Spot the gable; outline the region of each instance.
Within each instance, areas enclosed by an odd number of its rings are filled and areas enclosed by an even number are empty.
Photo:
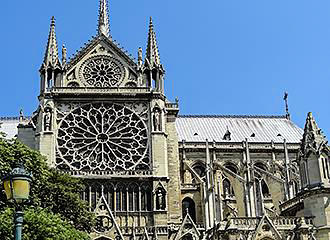
[[[253,238],[255,240],[271,239],[272,240],[282,240],[282,236],[281,235],[274,225],[273,223],[267,215],[264,215],[260,220],[260,221],[255,232],[255,234]]]
[[[100,88],[105,87],[115,87],[138,86],[138,79],[137,66],[135,62],[121,49],[113,42],[109,39],[103,36],[98,36],[91,41],[79,52],[70,61],[66,67],[66,70],[64,74],[62,86],[65,87],[96,87]]]

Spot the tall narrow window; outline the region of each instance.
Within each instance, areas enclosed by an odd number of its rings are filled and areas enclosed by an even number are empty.
[[[92,209],[95,209],[99,199],[100,199],[101,193],[101,185],[97,184],[93,184],[91,188],[91,205]]]
[[[265,199],[266,198],[267,198],[271,196],[269,190],[269,189],[265,181],[262,179],[261,181],[261,185],[262,193]]]
[[[128,189],[128,200],[129,206],[128,210],[131,211],[138,211],[139,207],[139,198],[138,200],[139,192],[139,188],[137,184],[131,184]]]
[[[329,179],[329,169],[328,162],[326,158],[321,157],[322,164],[324,177],[325,179]]]
[[[185,217],[188,212],[190,216],[195,223],[196,221],[196,214],[195,203],[191,198],[187,197],[183,199],[182,204],[182,217]]]
[[[122,211],[127,211],[127,190],[126,188],[122,188]]]
[[[139,211],[140,210],[139,207],[139,201],[140,203],[139,194],[139,189],[137,185],[136,188],[135,188],[133,193],[134,205],[134,209],[135,211]]]
[[[114,188],[112,184],[111,183],[106,185],[105,184],[104,191],[104,195],[106,200],[108,204],[110,209],[113,210],[114,210]]]
[[[122,201],[123,197],[122,195],[124,194],[122,194],[124,187],[123,185],[118,185],[116,189],[116,211],[122,211]]]
[[[234,195],[235,194],[230,182],[226,177],[223,181],[223,193],[225,197],[229,197]]]
[[[152,209],[152,190],[150,184],[146,183],[141,185],[141,211],[151,211]]]
[[[306,183],[307,185],[307,179],[306,175],[305,162],[302,162],[301,165],[301,171],[300,175],[301,174],[302,185],[303,187]]]

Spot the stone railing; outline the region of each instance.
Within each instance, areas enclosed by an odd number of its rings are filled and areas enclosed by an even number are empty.
[[[257,218],[242,217],[240,218],[234,218],[230,219],[230,224],[233,225],[234,225],[239,228],[247,228],[251,227],[255,228],[257,226],[259,219]]]
[[[124,171],[96,171],[90,170],[92,171],[62,171],[62,172],[78,177],[95,178],[106,177],[104,178],[111,177],[117,177],[115,176],[122,177],[130,177],[134,176],[138,177],[143,176],[151,176],[153,175],[153,171],[149,170],[144,170]]]
[[[140,235],[144,235],[146,230],[148,233],[148,235],[154,235],[156,230],[157,235],[167,235],[168,233],[168,226],[147,227],[135,227],[130,226],[126,227],[120,227],[122,234],[127,235],[133,235],[133,231],[135,231],[135,235],[139,236]]]
[[[302,204],[303,203],[303,199],[302,198],[298,196],[298,197],[293,198],[287,201],[286,201],[280,205],[281,212],[282,211],[284,211],[298,205],[298,204]]]
[[[300,217],[277,217],[275,218],[270,218],[273,223],[276,227],[280,229],[287,228],[292,228],[297,226],[298,225],[304,225],[304,224],[308,225],[312,225],[314,223],[313,222],[312,218]],[[259,223],[261,219],[261,217],[254,218],[248,217],[241,217],[237,218],[233,218],[229,220],[230,225],[228,225],[232,228],[243,229],[253,228],[256,228]]]
[[[150,93],[152,89],[148,88],[127,88],[123,87],[117,88],[85,88],[77,87],[79,88],[61,87],[56,87],[51,90],[51,93],[58,94],[125,94],[146,93]]]
[[[192,190],[196,189],[200,187],[200,184],[196,183],[182,183],[181,186],[182,190],[188,190],[192,189]]]
[[[167,102],[169,103],[165,103],[165,107],[169,109],[178,109],[179,108],[179,104],[177,103],[171,103]]]

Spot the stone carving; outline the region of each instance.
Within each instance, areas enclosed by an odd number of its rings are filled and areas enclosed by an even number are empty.
[[[185,170],[184,175],[184,183],[187,184],[191,184],[192,182],[192,175],[190,171],[189,170]]]
[[[94,103],[79,106],[67,114],[59,123],[59,127],[57,139],[58,145],[58,150],[57,167],[61,169],[82,170],[82,171],[95,170],[128,170],[149,169],[148,142],[148,132],[146,124],[140,116],[130,108],[122,105],[110,103]],[[134,106],[138,109],[143,107]],[[65,106],[60,107],[65,109]]]
[[[165,210],[166,208],[166,199],[165,201],[166,196],[165,192],[162,188],[158,188],[156,191],[156,209],[159,210]]]
[[[51,131],[51,119],[52,115],[51,110],[50,108],[46,108],[45,110],[44,117],[44,131]]]
[[[108,232],[111,230],[114,224],[112,220],[109,216],[97,216],[96,218],[96,222],[95,229],[96,231],[101,233]]]
[[[124,77],[124,67],[119,61],[114,58],[107,56],[99,56],[88,59],[82,67],[81,72],[83,80],[87,86],[100,87],[115,87],[119,85],[122,81]]]
[[[155,108],[154,110],[153,119],[153,130],[156,131],[162,131],[161,122],[161,113],[159,108]]]

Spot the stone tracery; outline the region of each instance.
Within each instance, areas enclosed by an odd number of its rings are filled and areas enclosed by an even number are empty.
[[[61,120],[57,138],[58,146],[58,151],[57,166],[63,169],[86,170],[124,170],[149,169],[148,142],[148,132],[146,124],[140,116],[128,107],[117,104],[107,103],[95,103],[93,104],[86,104],[74,109]]]
[[[121,63],[117,60],[108,56],[100,56],[94,57],[89,59],[82,67],[81,72],[82,78],[86,85],[96,87],[113,87],[118,86],[124,77],[124,69]]]

